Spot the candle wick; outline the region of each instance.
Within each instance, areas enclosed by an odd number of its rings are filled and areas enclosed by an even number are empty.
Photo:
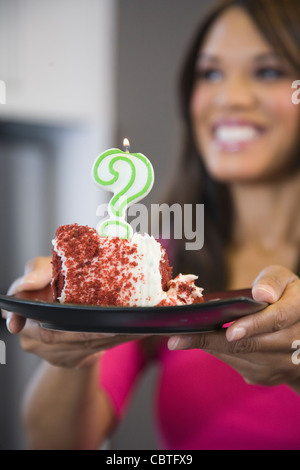
[[[123,146],[124,148],[126,153],[129,153],[130,151],[130,143],[127,138],[126,139],[125,138],[123,142]]]

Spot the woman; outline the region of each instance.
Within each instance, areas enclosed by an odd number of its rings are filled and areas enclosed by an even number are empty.
[[[184,71],[182,101],[187,134],[181,170],[182,203],[205,203],[205,248],[197,254],[183,251],[180,245],[176,247],[175,270],[199,272],[202,285],[207,289],[236,289],[253,284],[253,297],[271,304],[265,311],[238,320],[225,331],[174,337],[163,339],[155,337],[126,343],[125,337],[44,331],[35,323],[10,314],[8,322],[10,332],[19,333],[23,349],[37,354],[46,360],[31,385],[25,401],[25,421],[31,446],[35,448],[96,448],[114,428],[124,412],[136,378],[151,359],[159,361],[161,370],[157,393],[157,413],[163,448],[179,449],[300,449],[300,368],[292,362],[292,343],[300,338],[300,282],[296,273],[299,259],[300,221],[298,206],[300,187],[300,173],[298,151],[299,110],[291,101],[291,83],[298,78],[300,41],[298,30],[300,11],[298,0],[281,1],[259,0],[231,1],[225,0],[216,8],[202,27],[193,46]],[[49,259],[40,258],[28,264],[26,276],[14,284],[10,291],[41,288],[48,283],[51,275]],[[102,355],[102,351],[124,342]]]

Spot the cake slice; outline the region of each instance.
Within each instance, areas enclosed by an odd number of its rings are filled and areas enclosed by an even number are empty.
[[[195,286],[194,282],[197,277],[192,275],[185,276],[181,274],[172,281],[171,274],[171,269],[165,249],[152,236],[135,234],[129,239],[125,239],[99,236],[96,230],[90,227],[76,224],[59,226],[53,241],[52,260],[53,269],[52,282],[52,290],[54,299],[62,303],[71,303],[110,306],[148,306],[189,304],[202,301],[202,289]]]

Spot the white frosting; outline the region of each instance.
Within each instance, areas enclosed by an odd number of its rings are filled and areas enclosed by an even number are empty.
[[[180,305],[189,304],[193,303],[194,299],[199,300],[202,296],[203,289],[196,286],[194,283],[199,277],[191,274],[186,275],[180,274],[171,280],[167,283],[168,289],[165,293],[165,305]],[[187,291],[185,289],[181,289],[181,287],[185,288],[187,286],[191,288]]]
[[[66,280],[67,278],[67,267],[65,263],[66,259],[64,252],[57,247],[57,239],[53,239],[55,240],[52,240],[52,244],[56,253],[58,254],[61,260],[62,266],[61,264],[61,269],[62,273],[65,277]],[[66,283],[65,281],[64,286],[61,292],[61,295],[58,299],[60,303],[64,303],[65,299],[65,291]]]
[[[160,270],[160,263],[162,255],[161,246],[153,237],[146,234],[143,235],[135,233],[130,241],[137,246],[138,259],[136,260],[137,266],[132,269],[133,278],[135,275],[138,279],[134,286],[136,301],[135,305],[140,306],[153,306],[158,304],[164,297],[164,292],[162,289],[162,280]]]

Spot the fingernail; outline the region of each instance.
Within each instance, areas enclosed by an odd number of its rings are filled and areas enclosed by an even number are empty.
[[[263,285],[257,285],[253,287],[256,293],[259,291],[263,293],[264,294],[268,293],[268,297],[270,297],[270,301],[272,302],[276,301],[276,295],[272,288],[270,287],[266,287]]]
[[[6,323],[6,327],[9,332],[12,333],[12,331],[10,329],[10,325],[12,314],[13,313],[7,312]]]
[[[180,338],[178,337],[171,337],[168,341],[168,348],[171,350],[177,349],[176,348],[179,343]]]
[[[191,346],[192,339],[190,336],[180,337],[174,336],[176,337],[171,337],[168,341],[168,348],[171,350],[183,350],[189,348],[190,344]]]
[[[243,338],[246,334],[246,329],[243,327],[237,327],[232,330],[233,331],[228,331],[226,337],[229,342],[239,340]]]

